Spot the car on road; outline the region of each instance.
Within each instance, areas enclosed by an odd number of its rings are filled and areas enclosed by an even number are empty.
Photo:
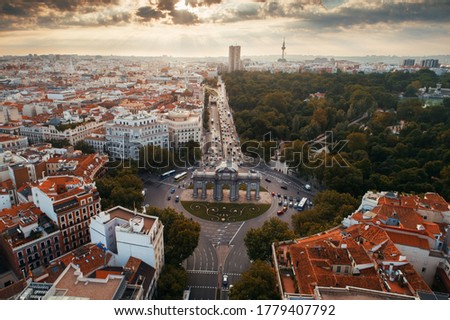
[[[277,197],[280,198],[281,198],[281,194],[279,193],[277,193]]]
[[[175,193],[175,188],[171,188],[170,191],[171,194]]]
[[[277,213],[277,215],[283,215],[285,211],[281,210],[278,210]]]
[[[222,278],[222,283],[223,287],[226,287],[228,284],[228,275],[224,274]]]
[[[175,198],[175,202],[179,202],[179,197],[178,194]]]
[[[252,169],[250,169],[251,174],[252,173],[256,173],[256,170]]]
[[[309,184],[305,184],[304,189],[310,191],[311,191],[312,188],[311,187]]]
[[[286,185],[281,185],[283,186],[279,187],[285,190],[287,190],[288,189]]]
[[[293,208],[291,207],[293,207],[293,202],[291,200],[289,203],[289,207]]]
[[[275,192],[273,192],[271,194],[273,198],[275,196]]]
[[[269,183],[271,183],[271,180],[267,178],[265,178],[265,181]]]
[[[171,200],[171,196],[169,195],[167,198],[168,202],[169,201]]]
[[[285,213],[288,209],[288,207],[286,206],[285,207],[284,205],[283,210]]]
[[[280,206],[284,203],[280,200],[278,202],[279,207]]]

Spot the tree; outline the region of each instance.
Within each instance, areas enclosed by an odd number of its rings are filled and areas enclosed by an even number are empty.
[[[349,149],[353,152],[357,151],[358,150],[366,150],[367,146],[368,143],[366,134],[362,133],[355,132],[353,133],[352,133],[347,136],[348,144]]]
[[[92,154],[96,153],[96,152],[93,146],[90,145],[83,141],[80,141],[76,143],[74,147],[75,150],[79,150],[83,152],[85,154]]]
[[[258,260],[254,261],[249,270],[242,273],[241,278],[236,282],[231,290],[229,295],[232,300],[269,300],[280,299],[279,295],[276,290],[276,280],[275,273],[270,265],[263,261]]]
[[[53,148],[63,148],[67,147],[71,145],[69,141],[66,139],[59,140],[53,139],[52,140],[48,140],[45,142],[50,143],[51,143]]]
[[[153,207],[149,207],[146,212],[150,215],[158,216],[164,226],[164,235],[165,257],[166,262],[174,265],[178,265],[192,254],[196,247],[197,247],[200,233],[200,224],[189,219],[174,210],[175,209],[169,208],[161,209]]]
[[[157,284],[157,298],[160,300],[181,300],[183,297],[183,292],[187,285],[187,273],[183,268],[169,264],[166,264],[163,268]]]
[[[295,213],[292,217],[292,222],[295,232],[300,236],[307,236],[322,231],[339,224],[344,217],[354,212],[358,205],[358,200],[354,198],[348,193],[342,193],[332,190],[327,190],[317,194],[313,201],[314,205],[313,209],[303,212]]]
[[[261,260],[270,261],[271,257],[271,246],[273,242],[278,241],[290,240],[294,239],[295,235],[292,230],[289,229],[288,223],[284,222],[277,218],[274,217],[266,221],[265,221],[261,228],[251,228],[247,233],[244,239],[245,244],[247,247],[248,256],[253,260]]]
[[[140,208],[144,198],[142,192],[144,186],[142,180],[137,176],[135,171],[127,168],[122,168],[120,169],[116,168],[108,171],[107,175],[95,181],[101,198],[102,208],[107,209],[119,205],[132,210],[136,208]]]

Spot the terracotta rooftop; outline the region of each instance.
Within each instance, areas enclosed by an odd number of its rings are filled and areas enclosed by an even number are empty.
[[[427,240],[423,238],[421,238],[417,235],[407,234],[403,233],[391,232],[387,231],[387,233],[389,237],[394,243],[407,246],[414,247],[426,250],[430,250],[430,248],[429,244]]]
[[[88,244],[78,248],[68,253],[56,260],[63,262],[67,266],[71,264],[71,263],[79,267],[84,276],[87,276],[94,271],[102,267],[109,262],[111,258],[111,254],[106,252],[106,253],[95,244]]]
[[[385,204],[380,206],[375,207],[372,211],[378,214],[381,219],[381,217],[390,218],[397,218],[400,222],[400,227],[411,229],[416,229],[418,224],[423,224],[424,220],[413,208],[395,205],[389,205]]]
[[[396,233],[391,241],[390,236],[393,232],[388,233],[379,227],[361,224],[344,229],[336,229],[326,233],[299,240],[294,244],[289,246],[292,264],[294,268],[300,294],[312,295],[316,286],[344,288],[349,286],[381,291],[387,291],[407,295],[415,295],[417,290],[431,291],[427,285],[393,243],[397,240],[405,242],[411,239],[405,238]],[[403,273],[411,287],[402,286],[396,281],[389,281],[389,291],[383,284],[386,270],[391,262],[396,262],[396,265],[403,265],[401,270],[408,271]],[[429,244],[426,240],[419,240],[415,239],[417,246],[425,246]],[[360,267],[354,270],[355,265]],[[381,268],[381,274],[377,268]]]

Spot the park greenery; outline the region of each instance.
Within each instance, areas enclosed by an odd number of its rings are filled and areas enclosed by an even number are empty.
[[[183,292],[187,285],[187,274],[185,270],[180,266],[175,265],[171,264],[166,264],[163,268],[159,279],[157,283],[157,296],[156,296],[158,300],[183,300]]]
[[[96,185],[100,195],[102,208],[104,210],[120,205],[121,206],[133,210],[136,208],[140,209],[143,201],[144,200],[142,192],[143,188],[144,188],[142,180],[137,175],[137,170],[135,167],[125,168],[119,165],[115,169],[114,163],[110,163],[110,169],[108,169],[106,175],[101,178],[96,180]]]
[[[162,209],[154,207],[147,207],[146,212],[147,214],[159,217],[164,227],[164,240],[165,260],[167,264],[178,265],[192,254],[196,247],[197,247],[200,233],[200,224],[187,218],[182,214],[171,208],[166,208]]]
[[[264,213],[270,208],[271,204],[245,203],[232,202],[234,203],[218,202],[190,201],[181,201],[182,204],[185,210],[194,215],[205,220],[229,222],[244,221],[257,217]]]
[[[223,76],[227,86],[230,104],[234,111],[235,124],[240,135],[244,152],[251,152],[262,155],[267,162],[275,154],[277,142],[286,141],[280,160],[289,162],[298,175],[313,184],[357,197],[371,189],[418,193],[437,192],[450,200],[450,99],[428,105],[425,101],[418,98],[419,89],[434,87],[440,82],[444,88],[450,87],[450,74],[438,76],[432,71],[424,69],[415,73],[397,72],[378,74],[324,74],[302,73],[297,74],[249,72],[234,72]],[[345,140],[349,143],[328,144],[329,153],[311,153],[321,147],[308,142],[327,131],[331,131],[335,142]],[[318,92],[323,93],[325,98],[310,95]],[[351,124],[353,120],[359,120],[356,124]]]
[[[166,208],[146,207],[146,214],[158,217],[164,226],[164,249],[165,265],[161,273],[157,288],[157,298],[161,300],[175,300],[182,299],[183,291],[187,285],[187,274],[185,269],[181,267],[181,263],[193,253],[198,244],[200,233],[200,224],[187,218],[182,214],[177,212],[171,208]]]
[[[247,271],[243,272],[239,280],[235,282],[233,286],[230,290],[229,297],[233,300],[273,300],[280,299],[280,297],[276,290],[276,280],[275,273],[271,265],[264,261],[256,260]]]
[[[292,240],[296,237],[293,231],[289,229],[288,223],[284,222],[277,218],[273,217],[266,221],[264,223],[260,228],[251,228],[247,233],[244,239],[244,242],[247,248],[247,253],[250,259],[254,260],[271,261],[271,247],[272,243],[279,241]]]
[[[292,215],[292,224],[297,235],[301,237],[327,230],[340,224],[343,218],[354,212],[358,205],[358,200],[347,193],[339,193],[333,190],[326,190],[318,193],[314,198],[314,206],[312,209],[302,212],[298,212]]]

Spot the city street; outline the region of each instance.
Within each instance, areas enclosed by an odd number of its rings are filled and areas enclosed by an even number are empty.
[[[290,206],[282,216],[276,213],[282,208],[279,204],[279,199],[300,199],[305,197],[311,200],[314,194],[314,190],[308,191],[303,188],[304,184],[298,179],[276,171],[264,164],[251,167],[244,164],[236,131],[232,118],[226,95],[225,85],[219,81],[219,90],[214,90],[218,95],[213,98],[217,101],[210,105],[210,132],[204,135],[205,143],[210,146],[203,157],[201,165],[204,170],[214,170],[217,165],[228,158],[240,164],[239,171],[256,170],[261,173],[261,186],[267,189],[269,193],[273,193],[271,208],[263,214],[253,219],[242,222],[212,222],[198,218],[185,211],[180,202],[175,202],[175,197],[182,192],[192,192],[185,189],[189,184],[192,170],[188,173],[188,177],[181,181],[175,182],[172,176],[162,181],[159,175],[146,175],[142,177],[145,182],[146,195],[145,204],[162,208],[171,207],[200,224],[201,232],[198,246],[190,257],[183,262],[188,274],[188,286],[190,290],[190,299],[216,299],[218,290],[220,288],[220,299],[228,299],[228,291],[230,286],[239,279],[240,275],[250,267],[251,263],[244,242],[245,234],[252,228],[260,227],[264,222],[272,217],[277,217],[290,224],[292,214],[298,211]],[[222,285],[223,275],[228,275],[227,286]],[[171,188],[175,189],[174,193],[169,192]],[[177,173],[186,170],[181,168]],[[281,198],[276,195],[280,194]]]

